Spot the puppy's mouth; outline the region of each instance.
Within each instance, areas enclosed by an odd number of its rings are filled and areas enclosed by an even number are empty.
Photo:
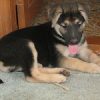
[[[68,45],[68,50],[71,55],[75,55],[78,54],[79,50],[79,45],[77,44],[73,45]]]
[[[69,52],[71,55],[75,55],[78,54],[79,50],[79,40],[75,39],[77,40],[73,39],[73,41],[72,39],[68,45],[68,48]],[[75,41],[74,42],[74,40],[75,40]]]
[[[84,35],[82,35],[81,40],[78,42],[74,44],[68,44],[68,50],[71,55],[75,55],[79,53],[79,49],[80,45],[81,45],[85,42],[85,38]]]

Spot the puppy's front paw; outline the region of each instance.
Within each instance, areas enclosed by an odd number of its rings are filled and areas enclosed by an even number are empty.
[[[96,65],[98,64],[91,63],[90,66],[90,72],[93,73],[100,73],[100,66]]]
[[[70,72],[67,70],[63,68],[63,70],[59,73],[67,77],[71,76],[70,75]]]
[[[55,81],[55,83],[61,83],[66,81],[66,77],[62,75],[58,75]]]

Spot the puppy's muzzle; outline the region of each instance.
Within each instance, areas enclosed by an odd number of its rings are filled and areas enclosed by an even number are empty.
[[[77,44],[78,43],[78,39],[77,38],[73,38],[70,40],[70,44]]]

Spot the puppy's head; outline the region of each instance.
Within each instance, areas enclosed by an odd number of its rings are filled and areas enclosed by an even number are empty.
[[[54,28],[58,36],[59,35],[66,43],[66,45],[75,45],[79,43],[80,43],[82,36],[84,28],[86,23],[88,23],[88,17],[85,10],[80,4],[76,3],[67,4],[65,3],[66,4],[56,5],[56,4],[51,6],[51,7],[48,11],[49,17],[52,22],[52,28]]]

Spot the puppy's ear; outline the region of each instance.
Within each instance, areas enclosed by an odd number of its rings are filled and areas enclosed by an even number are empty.
[[[48,17],[51,22],[52,20],[52,26],[53,28],[56,24],[59,18],[63,11],[62,7],[61,6],[61,5],[54,3],[53,3],[49,6],[48,11]]]
[[[90,6],[85,4],[78,4],[78,8],[81,14],[84,18],[86,23],[88,23],[88,18],[90,10]]]
[[[49,20],[51,20],[59,14],[63,13],[62,12],[62,8],[61,5],[60,5],[56,3],[53,3],[49,5],[48,8],[48,16]]]

